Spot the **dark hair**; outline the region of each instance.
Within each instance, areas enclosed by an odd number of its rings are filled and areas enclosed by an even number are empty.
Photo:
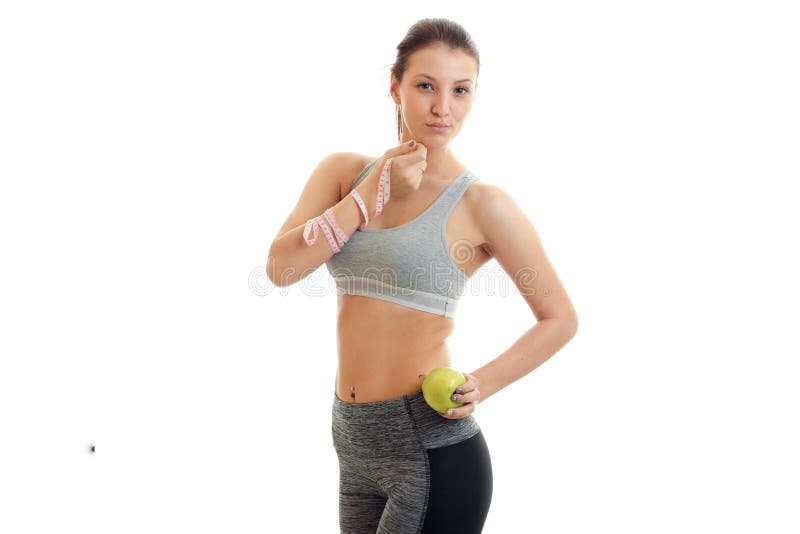
[[[480,57],[476,46],[468,32],[459,23],[443,18],[423,18],[412,25],[403,39],[397,46],[397,55],[395,63],[391,66],[391,72],[400,84],[406,70],[409,57],[418,50],[427,46],[441,43],[453,49],[459,49],[475,58],[477,64],[478,74],[480,69]],[[402,137],[402,117],[398,108],[396,113],[398,140]]]

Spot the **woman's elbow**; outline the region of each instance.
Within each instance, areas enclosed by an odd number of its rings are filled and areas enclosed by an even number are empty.
[[[571,316],[568,320],[565,321],[568,332],[569,339],[572,339],[576,335],[578,327],[578,318],[576,314]]]
[[[292,284],[284,269],[281,267],[277,257],[272,249],[270,250],[266,266],[266,273],[268,278],[273,285],[277,287],[285,287]]]

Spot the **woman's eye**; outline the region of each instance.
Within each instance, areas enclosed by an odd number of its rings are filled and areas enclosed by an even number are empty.
[[[464,95],[469,93],[471,91],[465,87],[460,87],[456,89],[463,89],[464,91],[460,93],[460,94]],[[423,82],[417,85],[417,87],[420,87],[428,86],[432,85],[428,82]]]

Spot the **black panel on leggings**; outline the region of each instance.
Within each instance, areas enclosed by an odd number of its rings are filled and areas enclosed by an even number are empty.
[[[491,459],[482,431],[474,436],[456,444],[427,450],[430,467],[430,491],[422,533],[431,534],[481,534],[491,501],[493,485]]]

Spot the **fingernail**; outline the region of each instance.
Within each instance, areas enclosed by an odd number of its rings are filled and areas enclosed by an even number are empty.
[[[413,140],[409,141],[408,145],[410,146],[414,146],[415,140],[411,139]]]
[[[460,387],[456,390],[456,393],[460,393],[459,394],[463,393],[463,389],[464,388]]]
[[[454,410],[453,409],[449,409],[447,413],[447,415],[453,415]]]
[[[454,401],[458,401],[459,400],[459,396],[458,394],[454,394],[452,397],[453,402]]]

